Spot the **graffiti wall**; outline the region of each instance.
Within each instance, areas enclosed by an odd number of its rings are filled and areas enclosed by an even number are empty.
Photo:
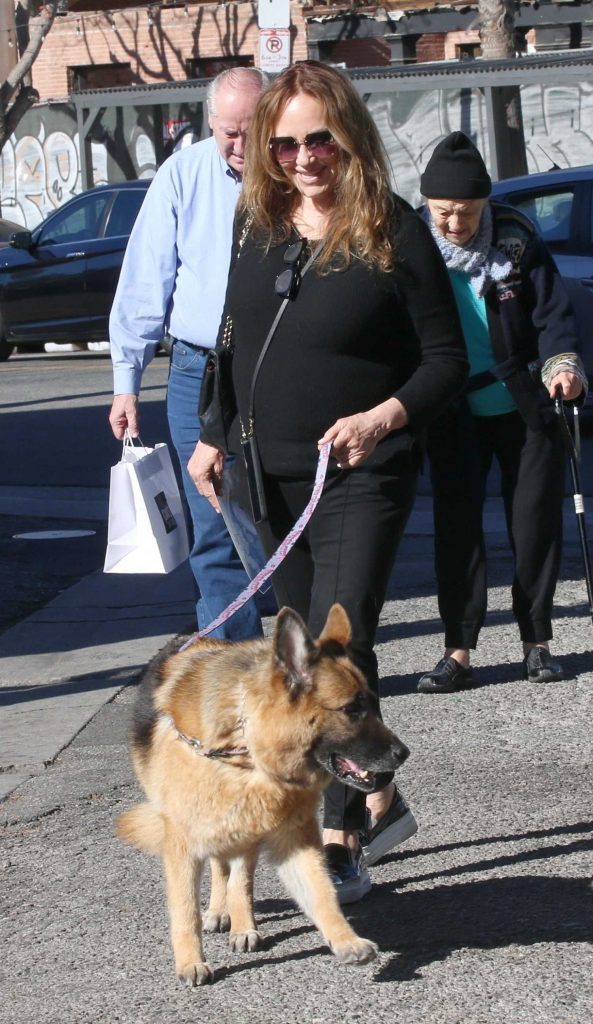
[[[80,149],[73,104],[41,104],[26,115],[0,155],[0,175],[2,216],[32,229],[53,210],[82,190]],[[391,162],[395,189],[415,206],[421,201],[418,188],[420,175],[436,143],[453,130],[462,129],[476,141],[489,165],[486,106],[483,91],[477,88],[396,92],[391,93],[371,94],[368,104],[384,141]],[[106,109],[94,125],[87,144],[87,160],[92,165],[94,184],[151,176],[171,152],[200,138],[206,130],[202,103]],[[548,169],[554,163],[561,167],[593,163],[593,82],[584,82],[573,85],[547,85],[536,83],[520,88],[529,171]]]
[[[460,130],[471,136],[483,153],[486,163],[490,166],[486,105],[483,91],[478,88],[469,89],[412,91],[371,95],[369,105],[386,147],[393,171],[394,188],[414,206],[420,203],[419,182],[420,176],[436,144],[451,131]],[[546,85],[539,83],[520,87],[528,165],[529,172],[542,171],[556,164],[561,168],[593,163],[593,82],[583,82],[573,85]]]
[[[64,104],[41,104],[27,113],[0,155],[1,214],[5,218],[32,229],[50,213],[82,190],[80,148],[74,105]],[[87,143],[87,161],[92,167],[94,185],[131,179],[153,177],[157,167],[174,150],[200,138],[203,122],[202,103],[147,107],[107,108],[94,124]]]

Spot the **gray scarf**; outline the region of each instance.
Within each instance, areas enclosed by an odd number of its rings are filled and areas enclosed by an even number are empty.
[[[429,226],[448,269],[461,271],[469,276],[472,287],[478,297],[483,297],[493,281],[503,281],[512,271],[512,263],[508,257],[492,245],[493,225],[490,205],[487,203],[484,208],[478,229],[472,239],[463,246],[452,243],[439,233],[432,220],[428,207],[423,211],[423,215]]]

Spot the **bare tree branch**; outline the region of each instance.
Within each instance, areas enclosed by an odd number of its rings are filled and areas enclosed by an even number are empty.
[[[17,35],[20,55],[18,61],[8,74],[5,81],[0,84],[0,151],[24,115],[39,98],[39,94],[31,85],[31,69],[41,49],[43,42],[55,19],[58,0],[48,0],[40,6],[38,0],[21,0],[17,9]]]

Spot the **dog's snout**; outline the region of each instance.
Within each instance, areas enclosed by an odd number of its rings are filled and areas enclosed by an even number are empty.
[[[410,753],[409,748],[395,736],[392,745],[392,753],[394,758],[395,766],[398,767],[402,765],[408,757]]]

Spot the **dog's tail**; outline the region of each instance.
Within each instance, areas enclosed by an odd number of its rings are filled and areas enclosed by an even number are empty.
[[[143,803],[134,807],[118,816],[116,823],[116,833],[120,839],[140,849],[153,854],[159,855],[162,850],[164,839],[164,824],[162,816],[147,803]]]

